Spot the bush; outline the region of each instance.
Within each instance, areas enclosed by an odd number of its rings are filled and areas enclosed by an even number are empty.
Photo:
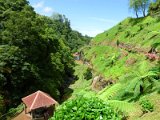
[[[87,68],[86,72],[84,74],[84,79],[89,80],[92,78],[92,73],[90,68]]]
[[[78,97],[77,99],[68,101],[59,107],[52,118],[50,119],[53,120],[121,120],[121,114],[118,112],[117,112],[108,104],[103,103],[102,101],[96,98],[90,98]]]
[[[141,99],[140,104],[142,108],[143,113],[152,112],[153,112],[154,108],[154,106],[149,100],[145,99],[143,100],[142,101]]]
[[[118,28],[118,32],[121,32],[122,28],[121,26],[118,26],[117,30]]]
[[[131,33],[128,31],[126,31],[124,35],[126,36],[124,37],[129,37]]]

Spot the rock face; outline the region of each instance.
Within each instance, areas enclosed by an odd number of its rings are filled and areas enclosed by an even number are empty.
[[[108,85],[113,84],[113,81],[112,80],[108,80],[106,81],[103,77],[99,76],[97,76],[93,79],[92,84],[91,86],[92,90],[97,91],[99,91],[106,87]]]

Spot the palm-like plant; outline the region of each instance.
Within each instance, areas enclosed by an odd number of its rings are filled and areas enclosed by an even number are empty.
[[[99,92],[97,96],[101,99],[108,102],[109,104],[115,108],[116,108],[124,113],[128,113],[131,114],[137,112],[135,113],[142,114],[139,112],[141,112],[138,106],[136,106],[133,104],[128,102],[131,101],[136,100],[143,95],[156,90],[160,88],[160,80],[159,82],[160,74],[160,67],[158,64],[157,66],[159,67],[154,67],[154,69],[149,69],[146,62],[142,62],[135,72],[121,77],[119,81],[119,83],[117,83],[114,85],[113,86],[104,88],[103,90]],[[121,101],[124,100],[126,101]],[[130,111],[127,110],[129,109]]]
[[[138,99],[141,95],[151,92],[153,92],[157,88],[156,86],[160,85],[160,82],[155,78],[158,76],[159,72],[158,70],[149,70],[149,68],[148,68],[146,63],[144,61],[137,70],[133,73],[131,75],[133,79],[128,79],[126,83],[126,87],[124,91],[123,92],[123,96],[122,94],[121,98],[124,99],[130,98],[127,100],[134,100]]]
[[[134,72],[127,75],[128,76],[121,77],[120,82],[114,85],[99,92],[99,97],[104,100],[114,100],[112,99],[121,100],[127,100],[129,101],[136,100],[142,95],[146,94],[150,92],[152,92],[158,89],[160,85],[160,82],[158,81],[159,77],[158,78],[160,72],[159,69],[151,69],[151,70],[146,66],[149,65],[145,62],[140,63],[142,64],[136,69],[138,70]]]

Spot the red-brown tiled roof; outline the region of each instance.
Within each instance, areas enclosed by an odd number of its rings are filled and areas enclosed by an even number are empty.
[[[48,107],[52,105],[57,104],[57,102],[51,97],[47,94],[41,91],[38,91],[34,93],[23,98],[22,99],[22,100],[30,111],[41,107]]]

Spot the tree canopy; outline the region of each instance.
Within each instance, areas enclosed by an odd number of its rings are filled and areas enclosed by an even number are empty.
[[[143,14],[143,17],[147,16],[146,15],[146,13],[150,4],[150,0],[130,0],[129,3],[129,8],[133,10],[136,14],[137,19],[139,16],[138,17],[139,13],[141,13]]]
[[[0,84],[0,97],[4,99],[2,99],[0,104],[4,104],[7,109],[16,105],[19,104],[21,98],[30,93],[39,89],[47,92],[52,95],[55,99],[60,100],[60,97],[63,92],[62,88],[68,76],[72,74],[73,60],[72,54],[71,50],[77,50],[80,45],[87,43],[91,38],[83,36],[79,33],[72,30],[70,26],[70,21],[63,15],[57,14],[58,17],[54,16],[49,17],[40,15],[35,13],[34,9],[30,6],[28,1],[24,0],[1,0],[0,3]],[[76,35],[72,34],[76,32]],[[75,47],[72,45],[75,44]]]
[[[154,3],[153,1],[149,7],[149,11],[148,9],[149,15],[154,15],[159,16],[160,12],[159,14],[160,8],[160,0],[156,0]]]

